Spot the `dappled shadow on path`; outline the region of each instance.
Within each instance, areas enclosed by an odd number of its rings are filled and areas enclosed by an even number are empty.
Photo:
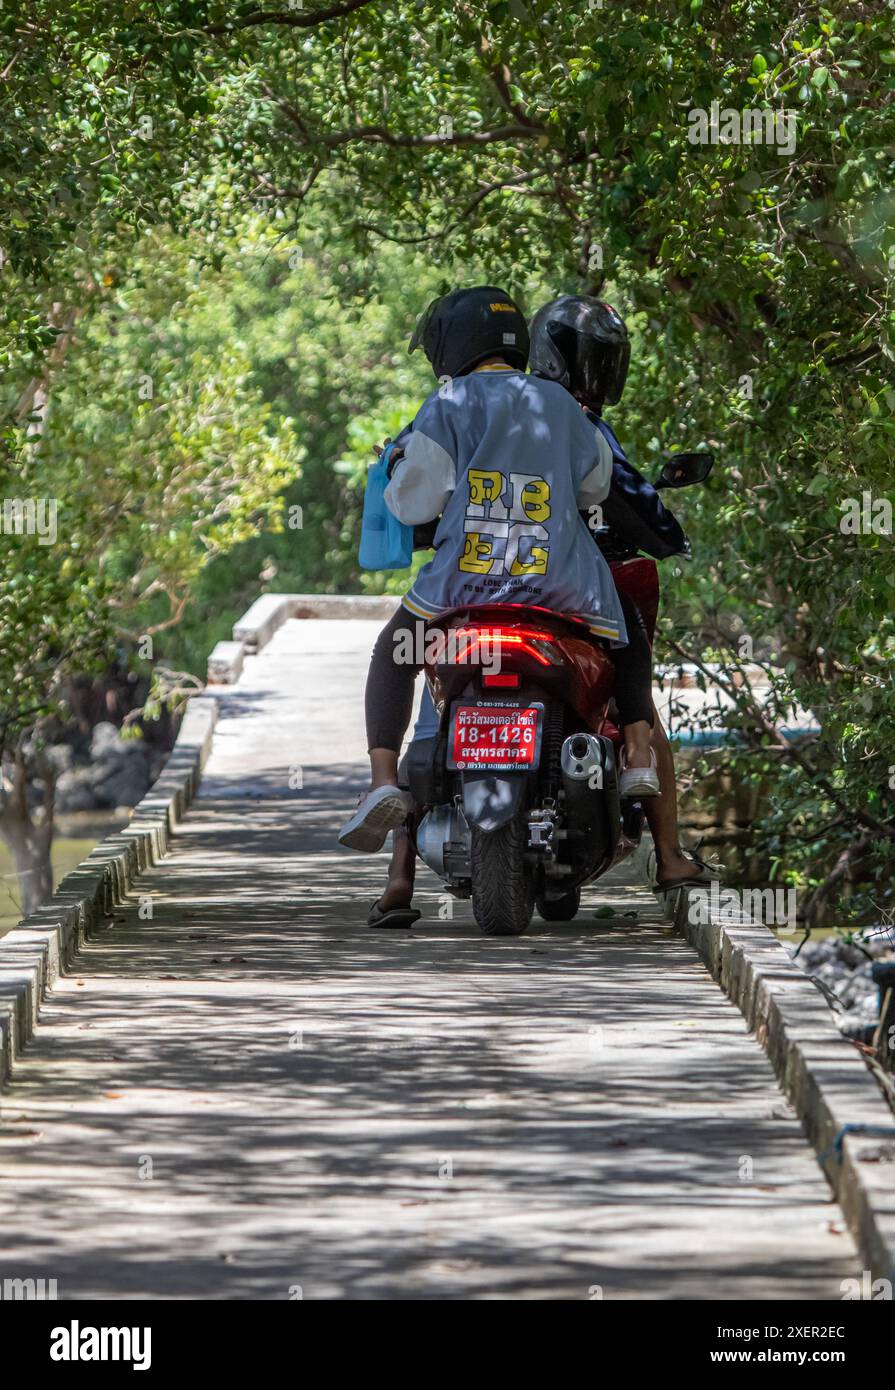
[[[236,797],[232,778],[212,775],[163,863],[142,877],[126,906],[88,946],[45,1010],[45,1022],[4,1101],[0,1153],[8,1164],[0,1192],[0,1275],[56,1277],[63,1296],[287,1298],[296,1285],[313,1297],[585,1297],[597,1285],[610,1297],[840,1297],[839,1280],[854,1272],[851,1241],[826,1229],[838,1214],[764,1057],[690,949],[659,922],[652,899],[622,883],[600,887],[574,924],[535,923],[526,938],[498,941],[481,938],[464,903],[445,921],[435,878],[421,875],[422,920],[410,934],[372,933],[364,924],[386,861],[340,850],[334,832],[361,786],[357,767],[311,767],[294,793],[275,772],[252,778],[251,796]],[[641,915],[593,918],[596,902]]]

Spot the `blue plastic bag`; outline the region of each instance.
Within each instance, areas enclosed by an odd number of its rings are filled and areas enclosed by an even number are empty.
[[[413,554],[413,527],[400,522],[389,510],[385,503],[384,494],[389,481],[388,466],[395,444],[389,444],[368,471],[364,501],[359,558],[360,567],[369,570],[393,570],[410,567]]]

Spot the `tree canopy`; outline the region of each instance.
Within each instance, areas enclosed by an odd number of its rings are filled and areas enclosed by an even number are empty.
[[[779,876],[807,890],[811,916],[848,886],[855,915],[888,903],[895,836],[892,659],[893,562],[882,502],[891,502],[895,244],[894,9],[883,2],[778,6],[764,0],[656,0],[656,4],[370,0],[264,9],[251,4],[51,2],[0,10],[0,253],[5,294],[2,348],[6,496],[59,497],[62,549],[10,537],[0,569],[1,665],[7,739],[26,737],[62,677],[152,627],[172,659],[191,665],[260,584],[329,591],[381,584],[356,571],[362,464],[372,438],[406,419],[428,386],[421,364],[403,354],[407,328],[430,296],[451,285],[496,279],[530,308],[562,289],[606,294],[628,318],[636,339],[631,379],[612,424],[647,472],[665,449],[711,443],[721,460],[715,482],[685,506],[695,562],[667,582],[663,654],[724,674],[744,740],[731,765],[770,787],[763,833]],[[795,744],[778,735],[796,704],[813,711],[820,731]],[[765,708],[749,691],[756,663],[767,666],[774,694]],[[773,112],[776,124],[743,120],[751,112]]]

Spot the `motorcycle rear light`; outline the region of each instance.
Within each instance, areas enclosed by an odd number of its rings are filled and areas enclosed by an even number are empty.
[[[519,672],[504,672],[500,673],[484,674],[482,678],[482,683],[484,687],[489,688],[499,687],[510,688],[518,688],[521,683],[521,678]]]
[[[487,649],[513,648],[532,657],[544,666],[562,664],[560,659],[553,654],[552,645],[555,639],[552,633],[525,627],[514,627],[508,630],[483,628],[462,630],[462,636],[467,639],[467,644],[459,653],[456,659],[458,663],[466,662],[476,646],[483,646]]]

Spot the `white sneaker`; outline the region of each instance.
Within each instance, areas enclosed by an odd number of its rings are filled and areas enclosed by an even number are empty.
[[[356,811],[340,830],[338,840],[343,846],[363,852],[374,853],[382,848],[389,832],[403,821],[413,806],[413,800],[409,793],[391,785],[383,785],[362,797]]]
[[[655,751],[650,750],[650,766],[646,768],[628,768],[624,761],[624,754],[622,754],[622,769],[619,779],[619,795],[621,799],[639,799],[660,794],[660,785],[656,765]]]

